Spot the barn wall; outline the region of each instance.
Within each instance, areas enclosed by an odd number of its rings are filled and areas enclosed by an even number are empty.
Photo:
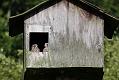
[[[103,53],[103,43],[104,31],[103,33],[104,26],[104,22],[101,18],[94,16],[96,15],[91,14],[84,10],[64,0],[59,3],[58,3],[53,6],[49,7],[49,8],[44,10],[25,20],[25,32],[27,32],[26,37],[25,44],[26,42],[26,48],[28,51],[29,41],[29,36],[28,38],[29,29],[27,28],[34,26],[40,27],[41,26],[50,26],[49,31],[49,50],[48,54],[49,58],[46,60],[49,60],[45,63],[48,63],[46,67],[102,67],[104,66]],[[42,67],[41,65],[38,66]]]

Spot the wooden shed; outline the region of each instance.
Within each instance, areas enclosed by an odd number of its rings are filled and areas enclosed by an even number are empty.
[[[79,76],[80,74],[80,79],[79,78],[73,80],[100,80],[102,79],[104,63],[103,47],[103,43],[104,37],[105,36],[110,39],[112,38],[114,31],[118,25],[119,23],[119,19],[116,18],[106,13],[96,6],[86,1],[82,0],[48,0],[44,2],[39,4],[25,12],[21,14],[14,16],[10,17],[9,22],[9,33],[12,37],[22,33],[24,34],[24,64],[26,73],[26,77],[27,76],[32,74],[32,77],[42,75],[42,76],[48,74],[51,78],[51,73],[53,74],[52,78],[55,80],[66,80],[64,79],[59,79],[53,78],[54,74],[57,75],[57,77],[61,71],[62,74],[75,75],[75,77]],[[36,74],[40,74],[38,75],[33,75],[31,71],[36,70],[37,68],[37,70]],[[28,80],[34,80],[34,78],[28,78],[30,79],[25,79]],[[38,80],[40,80],[39,79],[35,77]],[[44,80],[48,80],[50,79],[46,79]],[[83,77],[86,76],[88,77]],[[69,80],[71,79],[66,79]]]

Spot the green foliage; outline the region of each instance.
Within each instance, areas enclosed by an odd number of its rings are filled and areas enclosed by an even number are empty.
[[[18,37],[11,38],[9,35],[8,26],[9,28],[8,24],[8,20],[10,13],[10,7],[11,1],[7,0],[1,0],[0,3],[0,80],[20,80],[21,76],[22,68],[23,70],[22,65],[23,54],[22,47],[23,49],[22,45],[23,41],[21,36],[23,35],[16,36]]]
[[[118,60],[119,56],[119,53],[118,55],[119,51],[119,37],[116,36],[112,39],[114,40],[111,40],[105,39],[105,49],[104,47],[105,51],[105,58],[104,56],[105,60],[105,67],[104,72],[105,72],[104,76],[104,80],[118,80],[119,78],[119,58]]]
[[[10,57],[6,57],[5,55],[0,53],[0,80],[20,80],[20,77],[23,77],[21,76],[22,64],[20,62],[16,62],[14,58]]]

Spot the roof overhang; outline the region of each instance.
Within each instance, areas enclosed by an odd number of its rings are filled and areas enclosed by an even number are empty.
[[[82,0],[66,0],[81,8],[97,16],[98,16],[104,20],[104,35],[111,39],[113,35],[115,29],[118,27],[119,23],[119,19],[112,16],[103,11],[98,7],[86,1]],[[9,35],[12,36],[12,37],[24,32],[24,20],[43,10],[63,0],[48,0],[46,1],[45,1],[39,4],[23,13],[15,16],[10,17],[9,20]]]

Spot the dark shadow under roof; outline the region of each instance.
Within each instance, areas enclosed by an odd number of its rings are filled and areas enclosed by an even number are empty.
[[[118,26],[119,22],[119,19],[112,16],[103,11],[98,7],[86,1],[82,0],[66,0],[81,8],[87,11],[88,11],[88,12],[100,17],[100,18],[104,19],[104,35],[111,39],[113,35],[114,31]],[[9,20],[9,35],[11,36],[15,36],[19,34],[24,32],[24,21],[25,19],[30,17],[39,12],[45,9],[46,9],[51,6],[54,5],[59,2],[63,0],[48,0],[46,1],[45,1],[39,4],[23,13],[15,16],[10,17]]]

